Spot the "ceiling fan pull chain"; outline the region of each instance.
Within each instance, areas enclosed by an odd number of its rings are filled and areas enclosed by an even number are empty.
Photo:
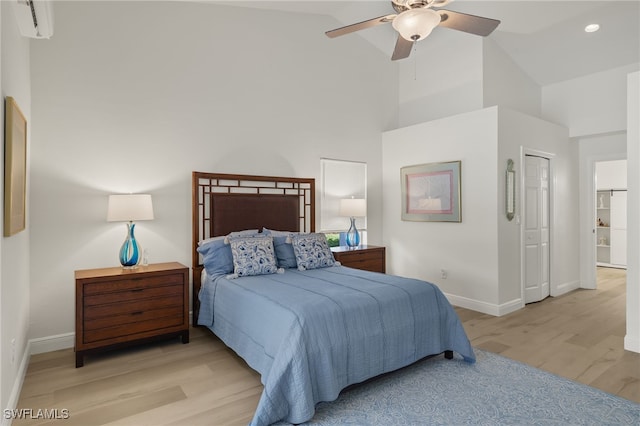
[[[415,41],[413,44],[414,56],[413,54],[414,66],[414,81],[417,81],[417,58],[416,54],[417,50],[417,44]]]

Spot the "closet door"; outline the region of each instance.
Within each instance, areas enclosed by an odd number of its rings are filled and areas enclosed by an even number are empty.
[[[610,213],[611,217],[610,228],[610,263],[614,265],[627,265],[627,191],[612,191],[610,201]]]

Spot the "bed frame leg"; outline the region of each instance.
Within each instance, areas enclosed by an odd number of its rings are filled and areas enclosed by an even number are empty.
[[[449,350],[448,350],[444,352],[444,357],[447,359],[453,359],[453,351]]]

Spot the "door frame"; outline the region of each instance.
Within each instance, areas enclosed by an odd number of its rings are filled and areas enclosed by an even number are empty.
[[[587,158],[586,182],[586,193],[585,202],[581,206],[580,211],[585,211],[589,212],[581,223],[580,241],[581,245],[580,272],[580,288],[589,289],[597,289],[597,272],[596,238],[594,225],[597,217],[596,206],[596,195],[597,191],[596,176],[596,163],[605,161],[626,160],[627,156],[626,153],[610,153],[594,155]]]
[[[554,204],[555,184],[555,154],[548,152],[521,146],[520,153],[520,168],[521,172],[519,181],[520,191],[519,209],[522,217],[518,218],[520,227],[520,276],[521,298],[521,307],[525,307],[525,252],[524,248],[525,240],[525,198],[523,195],[525,192],[525,158],[527,155],[541,157],[545,158],[549,160],[549,255],[549,288],[550,296],[556,296],[558,293],[554,279],[555,262],[553,254],[554,250],[554,236],[555,222],[554,217],[555,208]]]

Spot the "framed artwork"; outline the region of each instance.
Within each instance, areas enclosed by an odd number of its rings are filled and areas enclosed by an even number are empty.
[[[401,167],[402,220],[411,221],[456,222],[461,222],[461,189],[460,185],[461,173],[461,161],[434,163]]]
[[[14,98],[6,96],[5,109],[5,161],[4,168],[5,172],[4,181],[4,230],[2,234],[6,237],[11,236],[25,229],[26,221],[26,172],[27,122]]]

